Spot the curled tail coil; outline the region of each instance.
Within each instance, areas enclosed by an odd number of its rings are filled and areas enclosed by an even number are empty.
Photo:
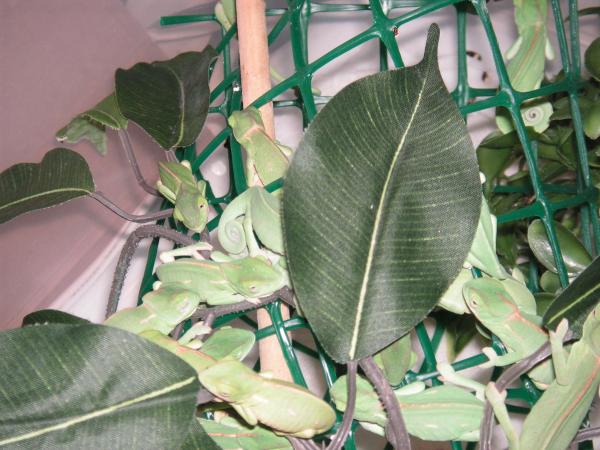
[[[221,245],[228,253],[238,254],[243,252],[246,247],[246,241],[243,226],[240,220],[232,220],[219,226],[218,233],[218,238]]]
[[[241,222],[242,216],[246,214],[249,203],[249,189],[234,199],[226,208],[220,218],[218,229],[218,239],[223,249],[229,253],[238,254],[243,252],[246,247],[246,240],[243,227]]]

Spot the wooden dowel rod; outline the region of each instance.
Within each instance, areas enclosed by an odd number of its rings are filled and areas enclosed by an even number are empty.
[[[267,31],[264,0],[236,0],[236,10],[239,46],[243,105],[246,107],[271,88],[269,68],[269,58],[267,38]],[[259,341],[259,351],[261,366],[261,370],[272,372],[274,377],[291,381],[292,377],[287,366],[277,339],[274,335]],[[266,131],[271,138],[275,138],[272,102],[260,107],[262,118]],[[257,320],[259,328],[272,325],[268,312],[261,308],[257,313]],[[285,306],[281,306],[281,313],[284,320],[289,319],[289,309]]]

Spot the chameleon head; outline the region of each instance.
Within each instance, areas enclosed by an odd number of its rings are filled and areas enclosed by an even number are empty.
[[[496,320],[506,318],[519,309],[500,282],[491,278],[479,278],[468,281],[463,287],[463,296],[467,305],[473,314],[481,321],[485,324],[488,320]]]
[[[227,278],[238,293],[248,298],[259,298],[270,294],[282,288],[285,284],[285,278],[282,273],[273,266],[266,258],[258,256],[259,257],[249,257],[234,261],[229,264],[225,264],[222,266]]]
[[[231,114],[228,119],[229,124],[233,130],[237,140],[244,145],[243,141],[246,134],[254,128],[263,128],[264,126],[260,112],[255,107],[250,107],[240,111],[236,111]]]
[[[207,200],[204,195],[204,189],[200,189],[196,184],[192,186],[185,184],[179,190],[175,203],[174,217],[183,223],[189,229],[196,232],[201,233],[204,229],[208,220],[209,209]]]
[[[239,361],[231,360],[225,360],[218,363],[199,373],[199,379],[203,386],[214,395],[228,402],[235,402],[243,400],[245,396],[253,394],[253,383],[258,375]]]

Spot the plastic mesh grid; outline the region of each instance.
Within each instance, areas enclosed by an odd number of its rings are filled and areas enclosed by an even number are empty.
[[[526,206],[497,217],[499,224],[540,217],[548,235],[562,286],[569,283],[552,219],[556,211],[578,207],[584,244],[592,255],[600,251],[600,226],[596,212],[597,191],[591,180],[581,116],[577,101],[578,90],[582,88],[577,0],[569,0],[568,36],[558,0],[551,0],[564,76],[560,81],[546,84],[533,91],[519,92],[512,89],[485,0],[462,1],[458,0],[369,0],[368,4],[328,4],[307,0],[288,0],[288,8],[267,9],[266,15],[279,17],[268,36],[269,46],[276,41],[286,27],[290,27],[290,43],[295,71],[252,104],[257,107],[273,100],[275,108],[296,108],[301,111],[304,127],[316,116],[318,105],[326,103],[329,97],[314,95],[311,84],[313,76],[331,61],[371,40],[379,40],[379,70],[388,70],[388,57],[397,69],[404,65],[395,34],[403,25],[441,8],[454,7],[456,11],[457,49],[457,85],[452,94],[463,116],[489,108],[505,107],[510,113],[523,148],[530,176],[533,201]],[[577,146],[577,170],[576,185],[570,186],[543,183],[539,171],[535,143],[530,140],[520,113],[521,104],[530,99],[559,92],[567,93],[570,103]],[[337,12],[371,12],[371,26],[313,61],[309,59],[308,49],[309,26],[314,15]],[[337,379],[334,364],[318,346],[316,351],[290,339],[285,331],[309,327],[304,319],[296,316],[284,321],[280,314],[279,301],[266,306],[274,325],[256,331],[257,340],[276,334],[295,383],[307,386],[295,351],[305,353],[319,360],[326,383],[329,387]],[[186,148],[183,157],[191,162],[196,175],[201,179],[200,167],[222,145],[228,146],[231,172],[229,193],[217,199],[208,184],[207,193],[208,201],[220,215],[222,206],[246,189],[246,183],[240,146],[233,137],[230,129],[226,127],[216,135],[206,147],[197,153],[195,146]],[[467,8],[473,6],[487,37],[499,81],[499,89],[483,89],[470,86],[467,77]],[[221,30],[222,39],[216,48],[222,59],[224,78],[211,93],[210,113],[228,117],[233,111],[241,109],[240,70],[233,67],[230,45],[236,34],[235,24],[229,31]],[[440,344],[444,329],[439,323],[430,337],[422,323],[415,330],[425,358],[418,371],[409,371],[404,382],[426,379],[438,385],[435,354]],[[521,387],[509,390],[508,399],[521,399],[531,406],[541,395],[525,375]],[[161,25],[216,21],[214,14],[162,17]],[[151,248],[141,294],[151,289],[153,265],[158,245],[156,241]],[[476,366],[488,359],[481,354],[451,364],[457,371]],[[214,323],[218,327],[239,317],[255,329],[257,324],[243,313],[222,317]],[[551,192],[562,192],[569,195],[559,201],[551,201],[546,194]],[[390,12],[399,8],[413,8],[394,18],[388,17]],[[291,100],[274,100],[283,93],[292,91],[295,95]],[[344,448],[350,450],[356,449],[352,432]],[[504,352],[501,342],[494,338],[492,345],[498,353]],[[218,225],[218,216],[207,224],[210,231]],[[282,185],[280,180],[266,187],[271,191]],[[462,449],[460,442],[452,442],[452,449]],[[513,411],[525,411],[529,408],[511,407]],[[475,448],[475,443],[469,443],[466,448]],[[501,370],[495,369],[493,377],[497,376]],[[223,102],[215,104],[220,97]]]

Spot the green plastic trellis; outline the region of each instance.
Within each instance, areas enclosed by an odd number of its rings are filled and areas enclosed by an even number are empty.
[[[433,11],[452,6],[456,9],[458,72],[458,83],[452,94],[463,116],[488,108],[505,107],[511,112],[526,156],[534,199],[533,203],[498,217],[499,224],[537,217],[543,221],[551,243],[562,286],[568,285],[567,274],[552,221],[555,212],[569,208],[579,208],[584,244],[593,255],[600,250],[600,225],[596,211],[597,191],[591,182],[581,116],[576,99],[581,86],[578,11],[577,0],[569,0],[569,37],[565,34],[559,0],[550,0],[556,27],[564,78],[529,92],[516,92],[511,86],[488,11],[484,0],[369,0],[368,4],[327,4],[306,0],[288,0],[288,8],[267,9],[266,15],[279,17],[269,35],[269,44],[274,43],[285,28],[289,25],[294,73],[255,101],[256,107],[273,100],[276,108],[297,108],[302,112],[303,128],[316,116],[317,106],[327,102],[328,97],[313,95],[311,83],[313,75],[334,59],[373,39],[379,39],[379,70],[388,70],[388,56],[397,69],[404,65],[396,40],[398,28]],[[570,100],[578,152],[577,185],[567,187],[542,183],[537,166],[536,143],[530,141],[520,114],[520,105],[526,100],[559,92],[566,92]],[[372,15],[372,26],[315,60],[309,60],[307,44],[310,23],[314,14],[333,14],[341,11]],[[309,327],[304,319],[296,316],[283,322],[277,302],[265,307],[272,318],[273,325],[255,332],[258,339],[275,334],[278,339],[295,382],[306,386],[295,352],[301,351],[319,360],[326,381],[329,386],[337,379],[334,364],[317,345],[317,352],[289,339],[285,331]],[[468,7],[474,7],[487,36],[500,82],[499,89],[485,89],[470,87],[467,77],[466,30]],[[183,158],[190,160],[197,176],[202,177],[199,169],[211,154],[223,145],[228,146],[232,175],[228,194],[216,199],[208,185],[208,199],[220,215],[221,207],[246,189],[240,145],[232,138],[230,128],[224,128],[200,153],[193,147],[184,149]],[[211,114],[219,114],[226,119],[232,111],[241,109],[241,91],[238,69],[233,68],[229,45],[236,32],[235,25],[228,32],[222,31],[222,38],[216,49],[222,56],[224,78],[211,93]],[[445,329],[437,324],[432,337],[428,335],[424,325],[420,323],[415,330],[424,354],[424,362],[417,372],[408,372],[404,384],[416,380],[429,380],[438,385],[435,354]],[[522,387],[509,390],[509,398],[521,400],[532,406],[540,395],[527,377],[523,377]],[[216,21],[214,14],[162,17],[161,25]],[[151,249],[145,277],[141,287],[142,294],[151,288],[156,242]],[[485,355],[477,355],[452,364],[459,371],[486,361]],[[256,329],[256,323],[241,312],[216,320],[215,327],[239,318]],[[567,199],[556,202],[548,200],[546,192],[562,192],[570,195]],[[295,93],[293,100],[275,100],[280,94],[293,89]],[[388,18],[390,11],[401,8],[413,8],[400,16]],[[351,433],[344,448],[355,449],[354,437]],[[501,343],[494,338],[492,345],[499,353],[504,351]],[[208,224],[209,231],[216,227],[219,216]],[[272,190],[281,185],[280,180],[267,187]],[[512,407],[515,412],[526,412],[528,408]],[[452,449],[462,449],[461,443],[453,442]],[[223,100],[219,105],[214,102],[222,96]],[[498,187],[498,192],[504,192],[506,187]]]

